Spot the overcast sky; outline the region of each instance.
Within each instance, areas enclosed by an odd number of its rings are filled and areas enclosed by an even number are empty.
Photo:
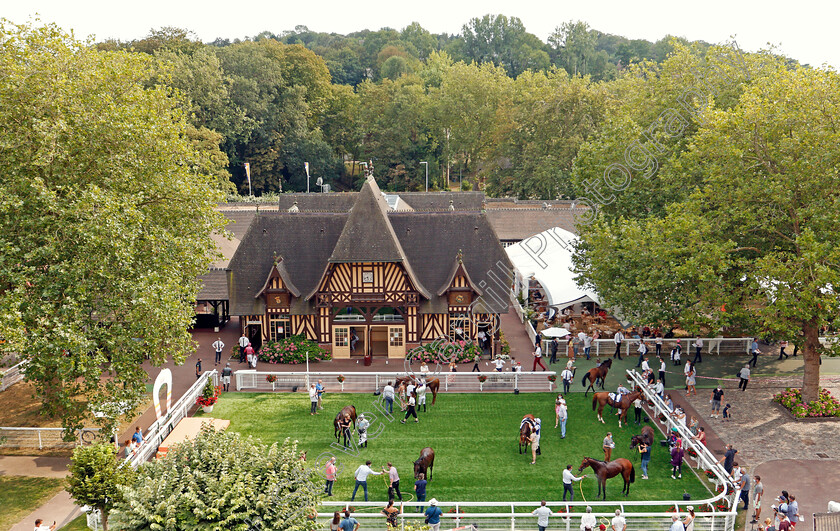
[[[232,39],[252,36],[266,30],[276,33],[302,25],[316,31],[346,33],[363,29],[402,28],[414,20],[433,33],[459,33],[465,21],[488,13],[519,17],[530,32],[545,40],[555,27],[568,20],[583,20],[599,31],[655,41],[668,33],[718,44],[734,36],[742,50],[753,51],[773,43],[786,55],[812,65],[840,65],[840,48],[837,36],[836,16],[840,10],[834,1],[777,1],[704,0],[693,2],[646,0],[580,0],[573,2],[554,0],[539,2],[484,0],[428,0],[416,2],[373,0],[360,1],[286,0],[152,0],[122,4],[113,0],[5,0],[0,16],[22,23],[38,12],[42,21],[55,23],[81,37],[92,35],[98,40],[110,38],[130,40],[144,36],[152,28],[175,26],[192,30],[205,42],[220,37]]]

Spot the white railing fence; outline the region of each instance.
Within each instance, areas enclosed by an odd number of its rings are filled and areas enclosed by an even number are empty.
[[[236,390],[260,392],[277,391],[295,391],[306,392],[310,384],[321,380],[327,392],[369,392],[380,391],[389,382],[395,382],[397,378],[407,376],[406,372],[269,372],[250,370],[239,370],[234,373]],[[519,372],[512,371],[502,372],[488,371],[489,367],[481,361],[482,372],[451,372],[429,373],[427,379],[440,378],[440,392],[511,392],[515,389],[525,392],[543,392],[556,390],[557,382],[551,382],[547,377],[556,375],[555,371]],[[472,362],[461,365],[462,368],[471,367]],[[427,399],[431,401],[431,391],[427,391]],[[276,381],[268,382],[269,376],[273,376]],[[478,376],[483,376],[487,379],[482,383]],[[337,381],[340,376],[344,378],[343,382]]]
[[[4,391],[12,385],[22,380],[25,375],[25,366],[28,362],[26,359],[9,368],[4,370],[0,368],[0,373],[2,373],[2,379],[0,379],[0,392]]]
[[[752,338],[722,338],[703,338],[702,356],[711,355],[739,355],[748,353]],[[616,349],[614,339],[599,339],[591,342],[590,357],[610,357],[614,355]],[[634,338],[625,338],[621,345],[621,355],[631,357],[639,355],[638,348],[642,340]],[[679,338],[681,347],[681,361],[692,360],[695,354],[694,339]],[[670,351],[677,343],[677,338],[662,339],[661,354],[664,359],[670,359]],[[558,357],[565,357],[568,339],[573,337],[576,341],[578,337],[574,334],[565,338],[559,339]],[[647,355],[653,360],[656,355],[656,346],[653,338],[645,338],[647,348]],[[551,339],[543,338],[542,344],[544,356],[549,352]],[[584,357],[584,346],[575,341],[578,346],[578,357]]]
[[[100,440],[102,436],[100,428],[85,428],[74,431],[72,440],[67,441],[63,438],[67,432],[64,428],[11,427],[0,427],[0,446],[10,448],[35,448],[39,449],[52,448],[73,448],[80,445],[88,445]]]
[[[156,420],[149,428],[144,436],[144,441],[130,461],[131,466],[136,467],[152,458],[157,452],[160,445],[174,428],[180,420],[188,416],[190,411],[196,406],[196,400],[202,393],[208,377],[212,377],[215,386],[219,384],[219,374],[215,369],[204,373],[172,406],[161,419]]]

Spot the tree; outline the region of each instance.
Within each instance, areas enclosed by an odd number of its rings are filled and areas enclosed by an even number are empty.
[[[837,345],[820,346],[820,327],[836,325],[840,306],[835,286],[840,285],[840,208],[837,143],[840,138],[834,121],[840,106],[840,78],[834,71],[778,67],[751,81],[732,108],[708,109],[700,115],[703,123],[687,148],[676,155],[672,175],[699,182],[683,200],[666,205],[663,215],[632,218],[603,219],[586,229],[577,256],[577,269],[586,283],[598,290],[607,303],[644,322],[669,320],[691,329],[756,331],[765,337],[791,340],[802,348],[805,364],[802,396],[806,403],[818,398],[820,353],[836,354]]]
[[[504,68],[509,75],[516,76],[528,69],[540,69],[550,67],[550,60],[546,51],[547,47],[535,36],[526,32],[524,25],[520,19],[503,15],[486,15],[481,18],[474,18],[462,27],[463,47],[459,50],[467,60],[479,63],[489,63]]]
[[[232,431],[216,431],[206,426],[195,439],[175,446],[165,457],[145,464],[139,469],[135,480],[121,489],[123,497],[113,511],[113,521],[126,530],[160,529],[173,531],[207,529],[245,531],[256,529],[267,530],[315,530],[315,521],[309,519],[324,487],[316,482],[316,474],[299,461],[297,446],[288,439],[281,445],[265,445],[250,437],[246,438]]]
[[[76,428],[91,418],[89,412],[117,402],[132,408],[142,400],[148,376],[140,365],[146,355],[158,366],[170,359],[180,364],[195,347],[188,330],[194,320],[194,302],[199,286],[196,276],[204,273],[217,252],[210,234],[223,226],[215,207],[222,197],[215,177],[204,172],[214,166],[207,153],[191,142],[181,104],[166,87],[148,83],[157,70],[152,57],[144,54],[98,51],[87,43],[78,42],[54,26],[34,27],[3,22],[0,28],[0,164],[4,169],[0,190],[0,333],[7,341],[6,347],[28,360],[26,378],[34,384],[45,415],[61,419],[66,428]],[[117,419],[103,418],[95,421],[107,427]]]
[[[134,481],[134,469],[125,461],[118,461],[113,444],[99,443],[89,446],[80,446],[74,449],[68,469],[69,473],[67,480],[66,490],[79,505],[88,505],[100,511],[103,529],[107,531],[109,514],[116,504],[123,500],[123,495],[120,487],[130,484]]]

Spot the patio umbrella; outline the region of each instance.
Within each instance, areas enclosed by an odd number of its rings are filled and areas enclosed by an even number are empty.
[[[551,327],[553,328],[548,328],[540,332],[542,336],[549,337],[564,337],[570,335],[570,331],[565,328],[557,327]]]

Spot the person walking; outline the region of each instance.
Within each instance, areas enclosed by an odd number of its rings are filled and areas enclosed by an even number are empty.
[[[681,479],[681,468],[683,460],[684,454],[681,444],[677,444],[671,450],[672,479]]]
[[[365,417],[364,413],[360,413],[358,417],[356,425],[359,437],[359,447],[368,447],[367,438],[367,430],[370,425],[370,421]]]
[[[195,369],[195,373],[197,381],[200,377],[202,373],[202,361],[199,357],[196,362]]]
[[[368,491],[367,478],[371,475],[382,475],[382,472],[374,472],[370,467],[372,461],[367,460],[364,465],[360,465],[354,473],[355,485],[351,498],[351,502],[355,500],[355,496],[359,486],[362,486],[364,492],[364,496],[366,503],[368,500]]]
[[[643,442],[638,446],[641,458],[642,479],[648,480],[648,468],[651,457],[651,453],[652,449],[651,446]]]
[[[694,344],[696,350],[694,358],[691,363],[694,364],[702,362],[702,354],[701,356],[703,345],[703,341],[699,334],[694,343]]]
[[[568,464],[566,468],[562,474],[562,479],[564,491],[563,492],[563,501],[566,501],[567,492],[570,496],[569,501],[574,501],[574,497],[573,482],[578,482],[588,476],[584,475],[576,478],[572,472],[572,465]]]
[[[720,415],[721,403],[724,397],[724,392],[720,384],[712,391],[710,402],[711,404],[711,411],[710,418],[719,418]]]
[[[532,371],[536,371],[537,364],[545,371],[547,370],[545,366],[542,361],[542,350],[540,344],[537,344],[533,352],[534,360]]]
[[[388,381],[383,389],[382,396],[386,403],[389,415],[393,413],[393,405],[395,397],[395,390],[393,386],[391,381]]]
[[[696,387],[695,389],[696,381],[696,367],[692,364],[691,368],[686,377],[686,390],[687,388],[686,396],[692,395],[696,396]]]
[[[615,448],[615,444],[613,440],[611,432],[608,432],[606,436],[603,441],[604,459],[605,462],[609,463],[611,459],[612,450]]]
[[[317,406],[318,398],[317,393],[316,384],[311,384],[309,389],[310,405],[310,414],[314,416],[317,412]]]
[[[336,477],[337,469],[335,465],[336,459],[333,455],[327,463],[325,467],[325,475],[326,481],[324,493],[328,496],[332,496],[332,490]]]
[[[779,356],[778,360],[786,359],[790,356],[785,352],[785,350],[788,345],[788,341],[781,341],[780,344],[780,349]]]
[[[760,353],[760,350],[758,346],[758,338],[754,338],[751,345],[751,353],[752,357],[748,364],[749,365],[751,364],[755,368],[757,364],[757,360]]]
[[[211,345],[215,351],[215,361],[214,365],[218,365],[221,361],[222,353],[225,345],[219,336],[216,341]]]
[[[350,516],[350,510],[345,510],[344,514],[344,518],[339,525],[339,529],[342,531],[356,531],[359,529],[360,525],[358,521]]]
[[[742,391],[745,391],[750,378],[750,373],[749,364],[746,364],[739,372],[739,379],[740,377],[739,385],[739,389],[742,389]]]
[[[621,348],[622,342],[624,339],[624,333],[620,330],[615,333],[613,340],[615,344],[615,351],[613,357],[615,359],[621,360]]]
[[[588,361],[591,357],[590,355],[591,351],[591,345],[594,337],[584,333],[583,339],[584,355]]]
[[[407,402],[407,408],[405,418],[400,421],[403,424],[405,424],[407,419],[411,416],[413,416],[416,423],[420,421],[419,420],[415,409],[416,401],[414,395],[409,395]]]
[[[246,335],[244,330],[242,336],[239,338],[238,343],[240,350],[239,363],[244,363],[246,360],[246,354],[245,349],[250,345],[250,341]]]
[[[656,358],[659,360],[658,378],[663,384],[664,387],[665,382],[666,364],[664,360],[660,357]]]
[[[637,351],[639,354],[639,356],[636,367],[637,368],[641,367],[643,361],[647,353],[647,345],[645,341],[641,340]]]
[[[801,515],[799,513],[799,508],[798,503],[795,495],[791,494],[789,499],[787,515],[788,518],[792,527],[795,528],[797,524],[801,519]]]
[[[587,506],[584,513],[581,517],[581,521],[579,527],[580,531],[594,531],[597,521],[595,517],[592,513],[592,509],[591,506]]]
[[[252,368],[256,368],[257,364],[257,356],[253,346],[249,343],[245,349],[246,361]]]
[[[532,510],[532,515],[537,516],[537,525],[539,531],[546,531],[549,524],[549,516],[551,516],[552,512],[546,505],[546,500],[541,500],[541,506],[533,511]]]
[[[561,379],[563,386],[563,393],[567,395],[570,391],[570,386],[574,375],[572,371],[568,367],[561,371]]]
[[[392,502],[395,498],[395,495],[401,502],[403,501],[401,493],[399,487],[399,483],[400,479],[396,468],[392,464],[391,462],[388,462],[386,466],[389,479],[388,497]]]
[[[557,362],[557,352],[559,347],[559,343],[558,338],[554,337],[549,344],[549,354],[550,352],[549,364],[553,364]]]
[[[568,414],[566,402],[562,395],[558,395],[555,405],[556,419],[555,428],[557,428],[559,422],[561,430],[561,439],[565,438],[566,434],[566,425]]]
[[[317,403],[318,409],[323,410],[322,401],[322,396],[325,392],[325,387],[324,389],[323,383],[321,379],[319,379],[316,385],[317,397]]]
[[[425,473],[420,473],[417,480],[414,485],[414,489],[417,501],[421,502],[425,501],[426,495],[427,480],[425,478]],[[419,513],[423,512],[422,506],[417,506],[417,512]]]
[[[755,475],[755,483],[753,493],[753,497],[754,513],[752,516],[751,524],[757,523],[760,517],[761,511],[761,502],[764,488],[759,475]]]
[[[672,351],[672,359],[675,366],[681,365],[681,352],[682,348],[680,339],[678,339]]]
[[[437,502],[436,498],[433,498],[429,501],[430,505],[424,513],[425,519],[429,526],[430,531],[439,531],[440,527],[440,518],[442,514],[442,510],[437,506]]]
[[[684,369],[684,375],[686,379],[686,381],[685,390],[688,391],[688,387],[687,382],[688,377],[694,367],[694,363],[690,361],[687,361],[685,366]]]
[[[479,364],[481,359],[481,358],[480,354],[476,353],[473,359],[474,363],[474,365],[471,371],[472,372],[480,372]]]
[[[221,380],[224,392],[229,392],[230,383],[232,372],[230,365],[230,363],[226,363],[226,365],[221,374]]]

